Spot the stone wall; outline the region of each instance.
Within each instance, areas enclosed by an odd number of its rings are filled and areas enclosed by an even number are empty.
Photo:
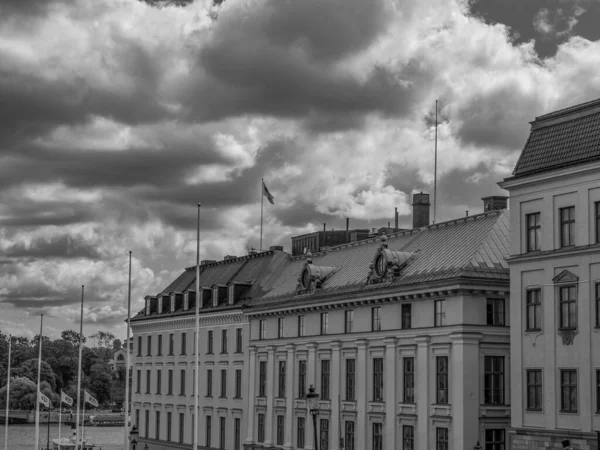
[[[596,450],[599,448],[597,438],[595,433],[587,433],[571,431],[543,430],[524,429],[516,428],[509,431],[511,446],[511,450],[530,450],[563,449],[562,441],[568,439],[573,450]]]

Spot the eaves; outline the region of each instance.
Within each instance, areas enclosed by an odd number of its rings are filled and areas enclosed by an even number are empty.
[[[565,257],[586,255],[592,253],[597,253],[600,249],[600,243],[584,246],[570,247],[536,252],[532,252],[515,255],[506,258],[506,261],[509,265],[517,263],[533,261],[543,261],[551,259],[561,258]]]

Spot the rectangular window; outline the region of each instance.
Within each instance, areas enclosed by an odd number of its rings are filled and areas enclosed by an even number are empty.
[[[526,331],[534,331],[541,330],[541,289],[533,289],[527,291],[526,296],[526,317],[527,325]]]
[[[179,413],[179,443],[183,443],[184,441],[185,420],[185,418],[184,413]]]
[[[278,318],[278,338],[283,338],[284,336],[284,319],[282,318]]]
[[[403,360],[403,403],[415,403],[414,392],[414,357],[404,357]]]
[[[151,390],[151,371],[152,370],[148,369],[146,371],[146,389],[145,393],[148,394],[150,394]]]
[[[138,336],[137,354],[137,356],[142,356],[142,337],[140,336]]]
[[[258,426],[257,441],[262,443],[265,439],[265,414],[258,414]]]
[[[436,358],[436,404],[448,404],[448,356],[440,356]]]
[[[150,335],[148,336],[147,337],[147,356],[151,356],[152,354],[152,336]]]
[[[225,449],[226,441],[226,418],[224,417],[220,417],[219,441],[219,449],[223,450]]]
[[[490,405],[504,405],[504,357],[500,356],[486,356],[484,360],[484,403]]]
[[[488,298],[486,310],[487,314],[487,325],[498,326],[505,326],[505,299],[494,299]]]
[[[541,229],[540,213],[526,214],[527,238],[527,252],[539,251],[541,247],[541,239],[540,235]]]
[[[320,316],[320,334],[322,335],[326,335],[328,331],[328,313],[321,313]]]
[[[167,412],[167,441],[171,441],[172,439],[172,412]]]
[[[600,370],[596,370],[596,412],[600,414]]]
[[[344,436],[345,450],[355,450],[355,421],[345,421],[344,430]]]
[[[144,412],[145,420],[145,430],[144,437],[150,438],[149,431],[149,427],[150,423],[149,416],[149,410],[145,410]]]
[[[241,398],[242,396],[242,371],[238,369],[235,372],[235,398]]]
[[[383,358],[373,358],[373,401],[378,402],[383,401],[383,385],[384,387],[383,378]]]
[[[286,362],[284,361],[279,361],[278,374],[278,397],[281,398],[285,398],[286,380]]]
[[[595,202],[595,243],[600,243],[600,202]]]
[[[577,370],[569,369],[560,371],[561,389],[561,412],[570,412],[574,413],[578,411],[577,400],[578,400],[577,385]]]
[[[596,328],[600,328],[600,283],[596,283],[595,288],[595,324]]]
[[[259,366],[259,397],[265,397],[266,395],[266,389],[267,367],[267,362],[265,361],[260,361]]]
[[[542,401],[543,397],[542,382],[542,369],[531,369],[526,371],[527,385],[527,410],[542,410]]]
[[[226,369],[222,369],[221,372],[221,388],[220,397],[222,398],[226,398],[227,396],[227,373]]]
[[[436,430],[436,450],[448,450],[448,428],[437,427]]]
[[[155,439],[158,440],[160,439],[160,411],[156,411],[155,414]]]
[[[298,361],[298,398],[305,398],[306,394],[306,372],[307,368],[305,359]]]
[[[157,356],[162,356],[162,342],[163,338],[162,334],[159,334],[158,336],[157,349]]]
[[[206,389],[206,397],[212,397],[212,384],[213,386],[212,379],[212,369],[207,369],[207,375],[206,384],[207,382]]]
[[[485,450],[506,450],[505,439],[505,429],[485,429]]]
[[[138,409],[136,409],[135,414],[135,424],[139,431],[140,421],[140,410]]]
[[[374,450],[383,450],[383,433],[382,431],[383,427],[382,423],[373,423],[372,448]]]
[[[162,370],[158,369],[157,371],[156,384],[156,394],[161,394],[162,376]]]
[[[136,384],[137,390],[136,388],[136,393],[141,393],[141,370],[137,370],[136,379]]]
[[[356,382],[355,378],[356,376],[355,359],[346,359],[346,392],[345,401],[355,401],[356,397],[355,398],[356,392]]]
[[[180,372],[180,395],[185,395],[186,374],[186,370],[185,369],[181,369]]]
[[[330,399],[330,360],[321,360],[321,399],[326,400]]]
[[[243,329],[240,328],[236,329],[236,353],[242,353],[242,330]]]
[[[329,419],[320,419],[320,424],[319,431],[320,435],[319,444],[319,450],[329,450]]]
[[[577,290],[576,286],[565,286],[559,288],[560,304],[560,329],[577,329],[577,314],[576,310]]]
[[[168,395],[172,395],[173,393],[173,370],[169,369],[168,372],[168,388],[167,393]]]
[[[304,448],[305,444],[305,418],[301,417],[297,417],[297,447],[300,448]]]
[[[171,356],[175,355],[174,354],[174,335],[175,334],[171,333],[169,335],[169,351],[168,355]]]
[[[212,416],[206,416],[206,426],[205,424],[206,437],[205,442],[206,440],[206,447],[211,447],[211,443],[212,425]]]
[[[262,318],[259,322],[259,339],[261,340],[265,339],[266,333],[266,321],[263,319]]]
[[[346,334],[354,332],[353,331],[353,327],[354,317],[353,310],[346,310],[345,313],[345,326],[344,331]]]
[[[187,344],[187,336],[185,332],[182,332],[181,335],[181,355],[186,355],[186,354],[187,348],[186,350]]]
[[[402,434],[403,432],[402,439],[403,445],[402,450],[414,450],[414,426],[410,425],[404,425],[402,429]]]
[[[227,334],[227,330],[222,330],[221,343],[221,352],[222,354],[226,354],[228,353],[227,338],[228,338]]]
[[[401,321],[402,329],[410,329],[412,326],[411,321],[412,311],[411,304],[407,303],[408,304],[402,304],[401,309]]]
[[[234,450],[242,450],[240,449],[241,443],[241,419],[239,418],[235,418],[234,421]]]
[[[434,303],[434,311],[435,319],[434,326],[438,327],[446,325],[445,308],[445,300],[436,300]]]
[[[305,316],[303,315],[299,316],[298,317],[298,336],[305,336]]]
[[[381,329],[381,316],[380,318],[381,307],[373,307],[371,310],[372,315],[371,320],[372,318],[372,331],[380,331]]]
[[[560,216],[560,224],[561,228],[560,241],[560,246],[562,247],[575,246],[575,206],[560,208],[559,212]]]
[[[207,354],[213,354],[213,330],[209,330],[208,332],[207,347]]]
[[[283,445],[284,441],[284,416],[282,415],[277,415],[277,419],[276,438],[276,444],[279,445]]]

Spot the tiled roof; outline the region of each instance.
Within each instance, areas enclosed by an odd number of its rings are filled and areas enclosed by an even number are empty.
[[[600,159],[600,99],[537,117],[533,123],[530,135],[517,163],[513,175],[519,177],[584,163]]]

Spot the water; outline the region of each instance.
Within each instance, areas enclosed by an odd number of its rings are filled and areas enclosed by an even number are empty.
[[[103,450],[123,450],[123,445],[124,427],[85,427],[85,433],[86,439],[94,443]],[[10,424],[8,434],[8,450],[30,450],[34,449],[35,437],[35,424]],[[40,426],[40,449],[46,447],[47,441],[47,424],[43,422]],[[52,439],[58,438],[58,424],[50,424],[50,448],[52,448]],[[61,437],[70,437],[72,433],[71,427],[64,424],[61,428]],[[0,448],[4,449],[5,424],[0,424]]]

